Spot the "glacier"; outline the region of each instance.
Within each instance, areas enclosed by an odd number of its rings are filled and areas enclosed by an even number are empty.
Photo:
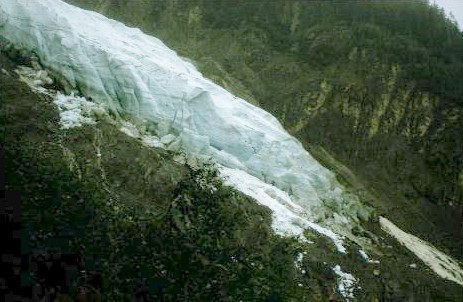
[[[235,96],[206,78],[190,63],[181,58],[158,39],[94,12],[81,9],[59,0],[0,0],[0,35],[16,47],[34,53],[40,61],[68,91],[76,90],[108,110],[117,117],[142,121],[151,125],[156,137],[175,136],[175,142],[169,142],[190,155],[210,157],[221,167],[222,174],[229,177],[229,184],[251,196],[258,197],[245,182],[255,183],[259,181],[265,193],[264,199],[272,199],[276,204],[261,200],[262,204],[274,204],[274,211],[282,210],[274,215],[276,228],[283,228],[291,234],[292,224],[297,231],[292,234],[301,235],[303,228],[311,228],[332,238],[339,249],[343,251],[340,236],[311,222],[316,221],[342,231],[346,225],[354,225],[371,210],[362,204],[355,195],[347,193],[343,186],[337,182],[335,175],[314,159],[304,148],[301,143],[285,131],[277,119],[267,112]]]

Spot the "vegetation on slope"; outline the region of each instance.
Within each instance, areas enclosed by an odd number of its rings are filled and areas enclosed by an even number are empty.
[[[5,151],[5,189],[19,191],[21,199],[21,253],[29,256],[29,271],[25,270],[22,277],[23,294],[33,294],[32,289],[61,286],[72,297],[76,297],[78,288],[87,282],[82,273],[93,274],[92,286],[101,288],[103,301],[131,301],[134,292],[145,293],[157,301],[242,301],[276,300],[303,301],[320,290],[308,291],[298,286],[298,280],[303,278],[294,265],[295,254],[300,248],[294,239],[282,239],[271,231],[269,210],[223,185],[214,168],[183,165],[174,161],[172,153],[159,149],[148,148],[118,130],[117,126],[102,120],[95,126],[87,126],[64,131],[60,129],[58,113],[49,98],[33,94],[26,85],[15,79],[11,63],[2,55],[2,68],[10,67],[8,73],[2,74],[1,105],[1,141]],[[334,288],[335,278],[321,286],[330,291]],[[47,262],[53,265],[51,270],[42,271],[40,266]],[[68,265],[66,272],[62,272],[61,265]],[[98,275],[102,282],[95,281]]]
[[[435,243],[460,258],[463,247],[463,141],[462,79],[463,75],[463,37],[453,22],[445,18],[443,11],[420,0],[398,1],[234,1],[232,6],[227,0],[147,1],[128,2],[115,0],[98,1],[67,0],[98,11],[154,34],[183,55],[194,60],[201,71],[224,87],[271,112],[309,148],[323,148],[354,172],[377,197],[368,201],[407,230]]]
[[[461,293],[458,286],[440,279],[422,265],[413,270],[407,267],[415,258],[407,252],[397,254],[401,247],[389,239],[383,239],[380,245],[390,246],[384,253],[380,264],[374,266],[363,261],[356,246],[350,246],[348,256],[339,255],[330,241],[308,231],[305,235],[315,243],[307,246],[271,233],[269,211],[223,185],[213,168],[182,165],[173,160],[173,153],[158,149],[146,148],[140,142],[121,133],[110,120],[100,119],[98,125],[63,131],[59,127],[58,113],[49,98],[33,94],[26,85],[19,82],[13,72],[14,66],[2,53],[0,61],[3,70],[0,74],[0,138],[5,154],[5,189],[19,191],[22,203],[21,252],[23,256],[21,275],[22,294],[27,296],[27,291],[40,292],[40,288],[62,286],[72,299],[82,285],[100,288],[103,301],[130,301],[134,295],[143,301],[325,301],[330,297],[340,299],[335,291],[336,279],[331,268],[338,263],[359,278],[361,287],[353,290],[360,301],[395,301],[408,298],[422,301],[437,300],[458,300]],[[298,269],[294,263],[297,252],[305,252]],[[19,60],[24,65],[28,60]]]

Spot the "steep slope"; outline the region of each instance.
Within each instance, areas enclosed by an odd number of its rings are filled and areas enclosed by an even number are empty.
[[[274,209],[278,221],[288,220],[286,229],[279,223],[278,231],[302,236],[303,229],[312,226],[305,219],[319,220],[332,225],[339,230],[347,230],[358,224],[360,218],[368,220],[371,211],[361,204],[355,195],[349,194],[336,180],[334,174],[322,166],[303,148],[299,142],[288,134],[273,116],[237,97],[206,79],[190,64],[182,60],[159,40],[101,15],[79,9],[60,1],[18,1],[1,4],[0,8],[6,19],[0,34],[16,47],[36,52],[42,64],[58,75],[65,88],[76,89],[109,109],[112,114],[143,123],[145,127],[152,129],[152,135],[165,139],[170,135],[170,142],[166,142],[170,149],[181,149],[192,155],[211,158],[219,164],[227,168],[225,173],[228,177],[235,173],[247,173],[275,187],[268,186],[264,189],[269,197],[274,196],[277,204],[283,204],[283,209]],[[241,188],[240,178],[230,178],[230,184]]]
[[[198,301],[237,300],[256,301],[262,297],[300,301],[306,290],[298,286],[296,280],[304,281],[294,266],[294,254],[302,248],[293,240],[276,237],[271,230],[271,218],[269,210],[222,185],[222,181],[216,177],[216,170],[191,164],[181,164],[174,160],[178,154],[157,148],[146,147],[142,141],[132,138],[119,129],[116,121],[103,114],[96,118],[96,124],[62,129],[58,110],[53,103],[53,95],[42,94],[30,89],[16,74],[17,63],[31,65],[29,60],[16,57],[16,65],[1,52],[0,57],[1,74],[0,105],[0,136],[4,159],[6,191],[20,193],[22,227],[20,249],[13,252],[21,264],[17,277],[20,283],[10,283],[9,270],[2,270],[1,275],[6,284],[1,288],[0,297],[22,296],[22,301],[37,301],[44,291],[58,285],[53,282],[57,278],[63,292],[74,300],[80,287],[87,283],[86,275],[100,274],[102,283],[96,285],[102,292],[102,301],[130,301],[136,292],[147,295],[156,301]],[[313,297],[321,296],[335,287],[335,276],[328,267],[325,271],[331,277],[329,282],[319,285],[309,280],[317,276],[307,276],[306,283],[313,284]],[[42,271],[40,265],[61,263],[67,268],[63,279],[61,272]],[[216,187],[215,193],[203,187],[204,182]]]
[[[337,224],[345,219],[339,212],[355,223],[359,208],[354,195],[345,195],[333,176],[309,156],[267,113],[236,98],[229,102],[231,95],[204,79],[188,64],[180,60],[157,40],[95,14],[74,9],[57,1],[40,3],[19,1],[0,5],[3,9],[2,35],[14,41],[16,46],[35,51],[43,64],[51,68],[54,75],[68,91],[75,87],[93,96],[87,100],[74,95],[68,96],[39,86],[59,89],[35,60],[27,63],[33,68],[18,66],[19,78],[31,85],[33,90],[55,98],[54,102],[59,108],[61,129],[47,123],[56,118],[48,98],[37,100],[22,88],[17,92],[18,83],[10,62],[2,56],[2,78],[7,84],[2,91],[2,118],[4,135],[9,152],[8,189],[18,188],[26,197],[28,208],[24,217],[33,233],[40,234],[25,247],[41,242],[41,249],[50,248],[59,254],[68,253],[71,241],[73,250],[91,254],[103,254],[103,259],[98,260],[104,271],[107,300],[129,299],[132,282],[137,274],[156,283],[156,299],[179,300],[267,300],[316,301],[334,295],[334,289],[345,298],[382,299],[458,300],[461,287],[438,278],[423,265],[408,265],[416,259],[385,237],[370,247],[382,262],[368,261],[368,256],[354,244],[344,247],[336,235],[305,219],[318,208],[303,207],[304,197],[320,196],[329,222],[331,216]],[[247,125],[247,130],[228,133],[226,138],[244,148],[253,142],[240,145],[236,139],[263,133],[257,154],[268,155],[267,160],[296,151],[296,163],[286,160],[262,167],[263,161],[245,160],[227,146],[217,160],[228,167],[218,167],[221,173],[229,176],[228,183],[261,202],[272,200],[288,212],[274,211],[273,224],[286,230],[297,226],[308,241],[300,242],[275,236],[270,230],[270,212],[224,187],[215,170],[192,165],[190,160],[212,146],[206,138],[217,138],[214,129],[200,129],[201,123],[169,116],[169,110],[147,110],[138,115],[134,107],[156,95],[157,100],[143,109],[151,109],[166,99],[175,105],[176,93],[189,90],[191,82],[200,92],[202,105],[221,106],[246,118],[232,119],[234,129]],[[440,269],[454,275],[446,278],[461,283],[458,265],[423,242],[402,232],[382,218],[382,225],[387,232],[422,250],[421,254],[431,255],[429,266],[447,261],[446,267]],[[288,194],[248,174],[263,171],[274,173],[275,166],[295,170],[295,174],[271,175],[267,177],[282,177],[276,185],[284,187],[285,179],[298,185],[299,177],[313,185],[314,191],[299,193],[296,186],[292,196],[299,205],[293,203]],[[90,213],[89,232],[82,238],[72,233],[79,229],[79,220],[68,220],[84,208],[84,203],[94,208]],[[191,154],[186,156],[149,148],[153,146],[172,147],[177,143]],[[138,90],[151,74],[166,82],[156,83],[151,93]],[[227,123],[216,110],[190,110],[194,114]],[[197,98],[188,94],[175,106],[188,114],[189,107]],[[104,37],[72,22],[77,15],[92,28],[106,29]],[[127,44],[154,47],[156,56],[126,48]],[[123,173],[114,163],[128,158],[126,166],[134,160],[141,165],[133,165]],[[16,95],[34,100],[23,104],[32,107],[30,112],[15,103]],[[153,111],[150,121],[161,121],[153,126],[136,118]],[[140,263],[154,263],[148,257],[153,253],[160,256],[154,266],[142,269]],[[172,181],[177,184],[173,193],[161,194],[148,188],[154,186],[172,193]],[[318,233],[329,235],[340,252],[348,252],[347,256],[337,253],[330,242]],[[110,108],[110,115],[93,102],[93,98]],[[229,151],[238,161],[222,161]],[[329,207],[325,193],[336,193]],[[307,174],[305,168],[312,168],[323,177]],[[338,205],[346,197],[354,202],[350,205]],[[171,121],[167,128],[162,126],[164,115]],[[242,259],[243,251],[234,252],[244,246],[249,256]],[[159,151],[167,161],[158,166]],[[94,53],[98,68],[83,59],[95,58]],[[155,202],[147,203],[140,201],[153,196]],[[150,65],[156,71],[143,76]],[[119,74],[114,64],[126,67]],[[171,70],[180,71],[180,75],[168,76]],[[377,236],[359,234],[374,241]],[[166,176],[160,183],[157,177],[159,173]],[[278,213],[291,213],[282,220]],[[35,192],[44,186],[44,196]],[[69,206],[76,198],[83,202]],[[143,129],[143,124],[151,126],[152,131]],[[49,241],[57,239],[62,243],[55,245]],[[136,66],[138,60],[150,64]],[[153,134],[168,134],[156,139]],[[94,238],[102,238],[102,243],[96,243]],[[70,60],[56,59],[55,54]],[[294,142],[281,146],[277,142]],[[179,251],[178,242],[185,243]],[[139,124],[132,126],[126,119]],[[58,197],[52,199],[49,190]],[[158,96],[159,88],[166,90]],[[260,124],[270,127],[264,131]],[[375,230],[378,237],[385,234]],[[72,128],[88,124],[81,129]]]
[[[15,61],[8,59],[3,51],[0,55],[0,140],[4,152],[5,182],[7,192],[18,192],[20,196],[22,225],[21,234],[21,275],[16,276],[19,284],[10,283],[7,275],[0,295],[15,294],[22,297],[22,301],[33,301],[30,296],[41,297],[40,291],[55,286],[48,278],[56,276],[40,270],[40,265],[59,263],[67,267],[61,288],[73,300],[80,288],[88,282],[100,289],[102,301],[129,301],[136,296],[143,301],[307,301],[325,301],[330,298],[340,301],[352,295],[359,301],[396,301],[413,299],[420,301],[461,301],[461,287],[455,283],[439,278],[404,248],[383,234],[372,255],[381,262],[372,261],[357,245],[349,245],[347,257],[338,253],[332,242],[314,232],[306,231],[305,236],[312,242],[303,244],[292,239],[275,236],[271,228],[271,212],[251,200],[223,186],[214,169],[177,162],[181,154],[147,146],[144,141],[127,135],[127,125],[103,113],[92,117],[95,124],[65,128],[51,90],[43,94],[25,84],[33,82],[17,74],[16,70],[37,67],[36,61],[21,56],[16,52],[7,52]],[[93,275],[101,275],[101,284],[87,279]],[[213,194],[203,183],[212,184],[218,189]],[[59,88],[55,83],[47,87]]]
[[[368,194],[371,204],[409,231],[429,240],[460,258],[463,250],[462,161],[462,109],[463,39],[455,24],[445,18],[443,12],[423,1],[270,1],[240,1],[232,6],[226,1],[146,1],[142,2],[68,0],[104,13],[155,34],[181,54],[194,60],[204,74],[219,84],[268,110],[324,164],[333,162],[326,152],[345,165],[337,171],[351,170],[355,176],[355,181],[349,172],[342,175],[345,181],[363,184],[372,194]]]

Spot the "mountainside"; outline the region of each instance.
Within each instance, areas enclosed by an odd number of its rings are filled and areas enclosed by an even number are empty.
[[[393,239],[383,235],[372,255],[381,259],[379,263],[367,258],[358,245],[349,246],[347,256],[338,253],[332,242],[309,231],[305,232],[310,244],[276,236],[271,229],[271,215],[268,209],[224,186],[212,168],[198,166],[194,161],[183,165],[177,153],[147,146],[140,140],[127,135],[116,121],[104,114],[94,117],[97,124],[62,130],[60,126],[60,116],[52,96],[38,94],[24,83],[14,72],[20,66],[34,67],[33,61],[8,52],[14,61],[1,54],[0,127],[5,163],[5,185],[8,192],[19,192],[21,205],[21,253],[30,256],[20,264],[24,276],[16,275],[18,284],[7,282],[0,295],[15,294],[26,301],[46,295],[45,289],[54,283],[40,265],[62,263],[67,264],[67,276],[59,282],[71,298],[76,296],[82,286],[89,284],[100,290],[102,301],[130,301],[134,296],[143,301],[324,301],[329,298],[340,302],[351,292],[358,301],[460,301],[462,286],[438,277],[424,265],[415,263],[417,258]],[[338,276],[333,269],[336,265],[355,276],[355,283]],[[205,184],[214,184],[217,190],[213,195]]]
[[[220,173],[228,179],[228,183],[270,207],[275,215],[275,230],[280,233],[301,236],[304,228],[313,227],[311,221],[321,221],[350,236],[349,230],[363,221],[369,220],[371,211],[337,182],[334,174],[315,161],[298,141],[289,135],[273,116],[237,97],[205,78],[189,63],[181,59],[158,39],[92,12],[82,10],[61,2],[47,2],[4,4],[1,8],[9,21],[2,27],[2,34],[9,42],[10,46],[37,53],[38,59],[56,77],[56,81],[69,91],[76,90],[83,95],[92,99],[116,118],[122,118],[137,125],[143,138],[170,150],[183,151],[189,156],[210,159],[217,163]],[[336,243],[340,241],[335,234],[327,231]],[[40,11],[41,18],[34,17]],[[339,243],[340,251],[345,248]]]
[[[99,11],[154,34],[182,55],[193,60],[205,75],[229,90],[269,111],[325,165],[333,160],[327,153],[343,165],[338,171],[351,171],[340,176],[350,183],[361,183],[368,188],[368,201],[407,230],[431,241],[461,259],[463,248],[463,161],[462,120],[463,37],[454,24],[445,17],[443,12],[424,1],[249,1],[237,1],[233,6],[226,1],[148,1],[126,2],[114,0],[91,1],[69,0],[74,3]]]
[[[461,301],[463,274],[461,263],[445,254],[461,257],[461,184],[458,179],[460,147],[460,85],[448,81],[460,74],[462,36],[442,14],[422,1],[397,4],[355,2],[327,6],[320,2],[267,2],[243,1],[232,7],[221,1],[75,1],[155,34],[193,61],[181,58],[158,39],[93,12],[84,11],[57,0],[20,0],[0,3],[0,135],[5,157],[6,192],[19,192],[21,204],[21,262],[21,271],[10,268],[21,288],[7,282],[1,290],[37,300],[42,296],[53,295],[57,300],[160,301]],[[434,37],[447,33],[445,43],[421,47],[437,61],[420,58],[413,64],[399,54],[428,41],[403,21],[407,11],[413,19],[433,20],[442,25]],[[415,45],[395,46],[395,41],[406,32]],[[405,24],[400,28],[380,23],[393,15]],[[426,75],[418,66],[424,62],[434,73]]]
[[[178,163],[180,154],[146,146],[140,141],[119,130],[117,122],[104,114],[95,119],[97,124],[63,130],[60,126],[60,115],[53,102],[53,91],[49,90],[50,95],[38,94],[18,78],[15,71],[19,63],[32,67],[30,59],[14,57],[18,60],[14,63],[2,53],[0,59],[2,69],[0,94],[1,104],[1,137],[5,152],[5,187],[10,192],[19,192],[21,200],[21,253],[27,258],[21,257],[21,278],[17,274],[18,284],[7,281],[0,294],[3,298],[14,293],[27,301],[39,301],[50,287],[59,285],[66,289],[70,297],[75,297],[80,287],[89,283],[102,291],[102,301],[131,301],[135,291],[145,301],[177,301],[234,301],[238,297],[246,301],[272,296],[276,299],[299,300],[305,290],[298,286],[298,281],[313,285],[312,301],[334,293],[335,277],[329,268],[317,268],[322,257],[312,259],[314,268],[322,271],[307,276],[306,281],[294,267],[295,253],[302,252],[304,248],[294,240],[277,237],[271,230],[271,217],[268,209],[224,186],[215,169],[192,162]],[[68,266],[64,279],[61,272],[48,273],[39,266],[60,264]],[[10,278],[8,270],[2,270],[2,278]],[[321,282],[322,272],[330,279],[325,283]],[[100,282],[93,280],[95,275],[100,275]]]

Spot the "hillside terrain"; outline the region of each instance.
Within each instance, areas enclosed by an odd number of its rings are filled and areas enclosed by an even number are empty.
[[[442,12],[423,1],[392,2],[376,1],[237,1],[233,7],[225,0],[158,1],[67,0],[153,34],[162,42],[96,14],[82,12],[79,29],[70,21],[80,13],[61,2],[50,8],[43,4],[50,0],[29,2],[44,10],[39,17],[20,0],[22,18],[16,18],[15,4],[0,3],[0,35],[0,141],[4,158],[5,192],[18,194],[20,214],[20,261],[11,261],[11,267],[0,270],[2,281],[10,274],[17,279],[1,283],[0,296],[19,295],[25,300],[79,301],[93,299],[104,301],[461,301],[463,280],[462,260],[463,242],[463,123],[461,118],[463,102],[463,36]],[[308,201],[320,202],[319,208],[304,205],[305,192],[313,192]],[[99,28],[100,40],[85,29]],[[272,113],[284,128],[270,114],[239,99],[243,99]],[[194,69],[193,65],[225,90],[215,85]],[[183,62],[162,41],[185,58]],[[322,209],[318,214],[306,215],[313,209]],[[144,53],[143,46],[156,48]],[[200,153],[213,154],[209,160]]]
[[[81,287],[91,285],[100,292],[102,301],[130,301],[134,296],[143,301],[298,301],[325,301],[330,298],[340,302],[351,295],[360,301],[397,301],[404,300],[433,301],[460,301],[462,286],[438,277],[423,264],[416,264],[416,257],[372,223],[369,228],[382,238],[371,253],[381,261],[366,260],[359,245],[350,244],[346,255],[340,254],[329,239],[307,230],[305,236],[310,239],[310,244],[276,235],[272,232],[270,211],[223,184],[214,167],[193,162],[181,163],[181,154],[147,146],[118,129],[120,122],[107,115],[96,117],[97,124],[64,130],[60,126],[60,117],[51,97],[37,92],[22,82],[14,70],[21,66],[32,66],[29,59],[7,52],[0,55],[2,88],[0,92],[0,135],[4,153],[5,190],[19,193],[22,225],[20,233],[22,258],[20,275],[13,274],[17,279],[2,289],[1,295],[15,294],[28,302],[46,295],[46,289],[62,286],[60,302],[75,298]],[[332,269],[337,266],[353,274],[356,281],[344,283]],[[203,183],[212,184],[218,190],[213,193]],[[55,269],[44,269],[46,264]]]
[[[461,260],[463,249],[463,169],[462,112],[463,38],[456,25],[447,19],[442,11],[424,1],[270,1],[237,1],[233,6],[227,1],[148,1],[126,2],[114,0],[98,1],[68,0],[73,3],[98,11],[154,34],[182,55],[191,59],[205,75],[229,90],[269,111],[323,163],[336,162],[342,179],[351,184],[360,184],[369,191],[367,200],[382,214],[386,214],[402,227],[439,246]]]

